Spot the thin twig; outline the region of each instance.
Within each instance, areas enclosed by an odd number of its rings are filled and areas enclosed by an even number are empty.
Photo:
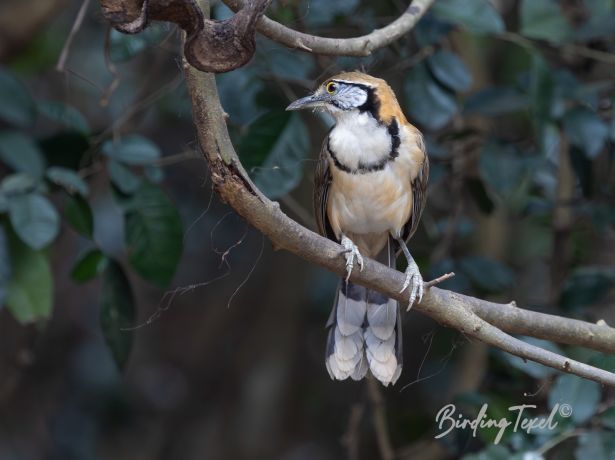
[[[55,69],[59,72],[65,72],[65,66],[70,50],[72,43],[82,24],[90,2],[90,0],[84,0],[78,12],[70,32],[66,40],[59,57]]]
[[[440,276],[433,280],[426,282],[424,286],[427,290],[428,289],[449,279],[455,276],[455,272],[450,272]]]
[[[113,80],[109,85],[104,91],[101,97],[99,102],[101,106],[105,107],[107,106],[112,95],[118,87],[120,83],[121,79],[116,67],[111,60],[110,54],[111,46],[111,29],[112,28],[108,27],[105,37],[104,48],[104,58],[105,64],[109,72],[113,76]]]

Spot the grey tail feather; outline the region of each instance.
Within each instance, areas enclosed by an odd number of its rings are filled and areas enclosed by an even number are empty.
[[[369,370],[383,385],[394,384],[399,377],[403,365],[402,352],[402,334],[400,310],[398,302],[377,292],[352,283],[342,281],[338,287],[335,303],[327,324],[329,331],[326,352],[326,367],[332,379],[344,380],[350,377],[354,380],[361,380]],[[384,262],[394,266],[395,262],[390,243],[385,250]]]

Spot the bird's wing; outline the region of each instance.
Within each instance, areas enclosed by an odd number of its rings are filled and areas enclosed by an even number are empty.
[[[331,181],[331,177],[327,155],[328,142],[328,135],[323,142],[319,156],[316,165],[314,177],[314,190],[313,197],[314,213],[318,232],[329,239],[336,240],[335,236],[328,219],[327,214],[327,203],[329,190]]]
[[[427,193],[427,187],[429,175],[429,160],[423,147],[424,160],[417,176],[412,182],[413,206],[410,218],[404,227],[403,234],[403,238],[406,242],[411,238],[417,229],[424,208],[426,203]],[[423,145],[422,141],[419,145]]]

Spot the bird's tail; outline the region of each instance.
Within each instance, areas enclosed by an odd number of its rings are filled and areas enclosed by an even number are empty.
[[[326,352],[326,366],[331,378],[341,380],[350,377],[355,380],[360,380],[365,376],[368,370],[383,384],[395,383],[401,373],[402,365],[402,342],[400,309],[396,300],[390,299],[376,291],[342,280],[338,289],[334,306],[327,325],[330,328]],[[390,265],[395,263],[388,252],[387,257]]]

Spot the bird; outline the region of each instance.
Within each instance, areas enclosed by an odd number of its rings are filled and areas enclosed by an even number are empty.
[[[392,89],[385,80],[357,71],[340,73],[326,80],[311,94],[292,102],[286,110],[312,109],[330,113],[335,122],[325,138],[315,168],[313,203],[316,223],[320,234],[341,244],[346,261],[346,277],[340,280],[333,308],[327,324],[329,328],[325,364],[331,378],[335,380],[362,380],[369,372],[385,386],[396,383],[403,365],[401,311],[398,301],[348,280],[356,264],[362,271],[365,257],[371,257],[395,269],[397,255],[402,252],[406,259],[405,281],[400,292],[409,289],[408,311],[423,296],[425,285],[418,266],[408,249],[407,242],[415,233],[426,202],[429,164],[422,133],[407,120]]]

